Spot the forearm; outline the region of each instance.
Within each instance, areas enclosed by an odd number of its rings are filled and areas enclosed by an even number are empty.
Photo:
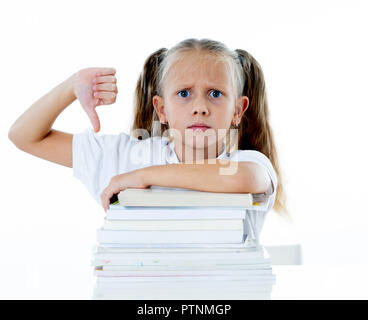
[[[147,188],[155,185],[167,187],[189,189],[208,192],[241,193],[258,193],[265,192],[270,185],[271,181],[266,170],[261,166],[256,163],[248,162],[235,162],[222,159],[218,160],[211,159],[211,161],[205,159],[202,164],[183,163],[151,166],[135,170],[115,176],[112,179],[101,195],[101,201],[106,212],[112,196],[127,188]]]
[[[74,75],[72,75],[34,103],[17,119],[10,129],[8,135],[10,140],[14,143],[19,146],[30,143],[41,141],[49,132],[54,122],[61,112],[76,99],[73,89],[73,83]]]
[[[236,162],[232,162],[225,160],[216,160],[216,164],[212,159],[210,164],[206,159],[203,164],[190,164],[184,163],[152,166],[141,169],[142,178],[145,184],[150,185],[165,186],[167,187],[192,189],[200,191],[215,192],[223,192],[236,193],[251,192],[254,190],[247,191],[245,185],[242,181],[247,169],[243,166]],[[229,167],[232,167],[232,174],[224,174]]]

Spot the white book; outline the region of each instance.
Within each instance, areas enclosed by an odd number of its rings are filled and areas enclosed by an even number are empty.
[[[137,248],[125,247],[112,247],[104,246],[100,245],[93,248],[93,254],[102,253],[137,253],[141,254],[148,253],[174,253],[191,252],[196,253],[207,252],[226,253],[230,252],[239,253],[253,252],[257,251],[262,250],[266,251],[264,247],[260,246],[259,248],[255,247],[238,247],[234,248],[220,247],[183,247],[161,248],[162,247],[155,248],[135,247]]]
[[[269,258],[268,252],[259,250],[260,251],[246,252],[162,252],[158,253],[154,252],[136,253],[138,252],[120,253],[98,253],[94,254],[94,259],[107,260],[122,260],[120,261],[129,260],[155,260],[157,259],[171,261],[180,260],[197,261],[204,260],[208,261],[213,260],[221,260],[225,262],[231,259],[237,259],[240,261]]]
[[[233,219],[225,220],[227,219],[217,220],[213,219],[203,220],[138,220],[109,220],[105,217],[103,228],[105,230],[152,230],[156,231],[161,230],[243,230],[244,223],[242,219]]]
[[[217,266],[221,265],[225,266],[228,264],[232,265],[237,264],[240,266],[247,265],[265,263],[271,263],[270,259],[251,259],[241,262],[237,259],[229,259],[225,261],[220,259],[206,260],[191,261],[178,259],[174,261],[165,259],[158,258],[154,260],[143,259],[137,260],[131,260],[127,259],[123,260],[118,259],[110,260],[95,259],[91,262],[93,266],[114,265],[136,266],[139,265],[156,266],[154,265],[167,266],[209,266]]]
[[[244,300],[271,300],[271,289],[260,292],[261,291],[252,292],[245,289],[240,292],[234,290],[229,292],[219,291],[215,291],[205,293],[201,292],[183,291],[185,292],[162,292],[158,293],[152,290],[152,289],[147,292],[134,291],[132,292],[124,292],[124,290],[118,289],[96,288],[91,299],[95,300],[153,300],[173,300],[171,299],[180,300]]]
[[[210,207],[176,207],[172,206],[160,207],[128,207],[117,205],[110,205],[106,213],[106,219],[111,220],[142,220],[151,220],[155,219],[162,220],[193,220],[216,219],[214,220],[223,219],[229,220],[232,219],[245,219],[246,215],[246,210],[243,208],[232,208]]]
[[[146,271],[150,272],[163,271],[184,271],[182,270],[191,271],[209,271],[207,270],[216,271],[222,271],[245,270],[267,270],[271,269],[271,263],[261,263],[245,265],[234,264],[220,265],[201,265],[193,266],[163,265],[165,266],[159,265],[150,266],[144,265],[134,266],[112,265],[105,265],[95,266],[98,270],[111,271],[123,271],[121,272],[129,271],[133,271],[142,272]]]
[[[270,281],[256,282],[220,280],[201,282],[193,281],[177,282],[173,281],[161,282],[134,282],[106,283],[100,283],[95,285],[93,296],[94,299],[121,299],[128,300],[132,299],[136,300],[163,299],[167,300],[174,299],[187,299],[191,300],[195,299],[226,300],[232,299],[236,300],[253,299],[271,299],[271,293],[274,282]]]
[[[179,283],[175,281],[176,277],[167,278],[167,281],[160,283],[161,284],[142,281],[138,282],[133,281],[131,282],[123,282],[125,281],[116,282],[112,280],[103,280],[107,278],[97,277],[96,285],[95,288],[102,289],[121,290],[133,292],[147,292],[151,290],[156,293],[161,291],[166,292],[173,290],[178,292],[182,292],[188,290],[193,293],[199,290],[203,290],[208,293],[214,290],[230,290],[239,289],[246,290],[248,289],[252,291],[271,290],[274,283],[275,276],[268,280],[252,281],[254,282],[235,280],[237,281],[228,281],[225,279],[216,279],[215,282],[213,278],[208,281],[199,283],[195,280],[191,280],[187,279]]]
[[[136,271],[132,270],[126,271],[120,270],[107,270],[100,268],[95,268],[94,275],[98,276],[113,277],[118,277],[122,276],[127,277],[152,276],[226,276],[230,275],[255,276],[260,276],[264,275],[267,276],[272,274],[272,268],[265,269],[241,270],[173,270],[151,271]]]
[[[120,192],[118,195],[119,204],[123,206],[204,206],[245,207],[251,208],[253,205],[253,201],[252,194],[248,193],[230,193],[208,192],[187,189],[179,190],[171,188],[148,188],[144,189],[134,188],[127,188]]]
[[[166,271],[170,270],[175,271],[186,270],[188,271],[193,270],[197,271],[202,270],[214,270],[212,271],[221,270],[259,270],[270,269],[271,267],[270,260],[266,261],[262,261],[262,263],[242,264],[223,264],[199,265],[195,266],[191,265],[186,266],[178,265],[157,265],[153,266],[143,265],[126,266],[118,265],[106,265],[94,266],[96,268],[107,271]]]
[[[105,230],[102,228],[97,231],[97,239],[99,243],[139,244],[140,243],[158,244],[177,243],[240,243],[244,242],[243,230],[214,230],[176,231],[125,231]]]
[[[154,243],[99,243],[99,247],[112,248],[135,248],[154,249],[161,248],[159,249],[174,248],[234,248],[232,249],[241,248],[256,247],[259,245],[251,239],[246,238],[246,235],[244,235],[245,241],[241,243],[158,243],[160,244]]]
[[[148,259],[143,258],[139,259],[118,259],[120,258],[112,259],[104,259],[96,258],[92,260],[92,265],[95,266],[118,265],[125,266],[190,266],[207,266],[209,267],[233,265],[243,266],[246,265],[266,263],[271,263],[270,258],[258,258],[248,259],[243,261],[236,258],[229,258],[225,260],[221,259],[195,260],[188,260],[179,258],[175,260],[166,259],[166,258],[157,257],[156,259]]]
[[[97,284],[107,283],[112,284],[112,283],[117,284],[127,282],[173,282],[171,281],[180,282],[192,281],[203,282],[211,282],[219,280],[224,281],[245,281],[251,284],[254,283],[275,283],[275,275],[271,274],[271,275],[254,276],[254,275],[249,276],[237,275],[215,276],[180,276],[164,277],[149,277],[151,276],[143,277],[97,277]]]
[[[177,266],[206,266],[210,267],[219,266],[227,267],[229,265],[236,265],[241,266],[255,264],[271,264],[270,257],[266,250],[263,247],[262,249],[248,252],[183,252],[163,252],[159,253],[155,252],[137,253],[138,252],[117,253],[105,252],[95,253],[93,256],[92,265],[97,266],[133,266],[137,267],[164,266],[170,267]]]

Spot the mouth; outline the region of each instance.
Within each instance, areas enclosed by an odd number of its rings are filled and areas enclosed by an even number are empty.
[[[192,126],[187,129],[192,129],[194,131],[207,131],[205,130],[209,129],[209,127],[201,126]]]
[[[190,129],[191,129],[195,131],[199,130],[201,131],[205,131],[210,128],[210,127],[204,124],[197,124],[193,125],[187,128]]]

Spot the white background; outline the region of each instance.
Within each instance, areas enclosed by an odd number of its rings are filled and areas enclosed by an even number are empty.
[[[145,60],[151,53],[162,47],[169,48],[185,38],[209,38],[223,42],[232,50],[239,48],[249,51],[262,66],[265,75],[270,107],[270,119],[279,152],[292,221],[285,220],[272,211],[268,215],[261,238],[264,245],[302,244],[303,264],[325,264],[368,263],[366,252],[368,218],[366,205],[367,177],[366,166],[368,158],[366,148],[368,105],[366,97],[368,64],[367,23],[368,5],[362,1],[131,1],[14,1],[0,4],[1,60],[0,88],[2,97],[1,136],[1,195],[2,208],[0,218],[0,281],[9,291],[0,293],[1,297],[18,297],[21,291],[31,293],[41,285],[52,288],[70,288],[70,299],[79,295],[73,288],[76,274],[82,287],[92,290],[91,250],[96,240],[96,229],[102,224],[104,213],[82,184],[72,176],[72,170],[22,152],[11,143],[7,136],[10,126],[30,105],[76,71],[86,67],[114,67],[117,71],[119,93],[116,104],[97,108],[101,123],[101,134],[129,132],[132,119],[134,89]],[[76,134],[92,126],[77,100],[58,117],[53,128]]]

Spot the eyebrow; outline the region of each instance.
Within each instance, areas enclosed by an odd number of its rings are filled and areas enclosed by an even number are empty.
[[[225,90],[229,90],[228,89],[226,85],[218,84],[211,84],[206,87],[207,89],[212,88],[218,88],[225,91]],[[179,88],[184,89],[188,89],[193,87],[193,85],[191,84],[180,84],[178,85],[174,85],[175,90],[178,90]]]

